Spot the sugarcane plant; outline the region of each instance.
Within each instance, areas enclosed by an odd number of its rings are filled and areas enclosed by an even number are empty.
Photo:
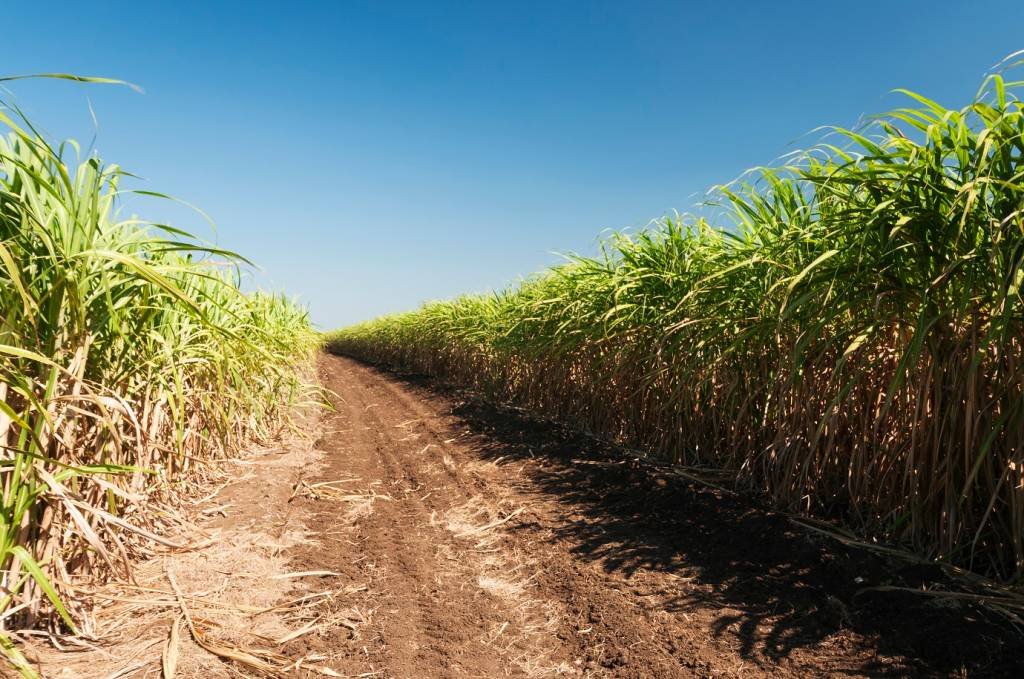
[[[507,291],[440,302],[337,331],[328,338],[332,350],[442,376],[624,444],[652,451],[681,463],[722,470],[737,483],[792,511],[839,518],[861,535],[909,547],[921,555],[1018,583],[1024,574],[1024,310],[1021,303],[1024,251],[1024,107],[1019,97],[1022,83],[1008,79],[1018,54],[985,80],[976,97],[961,109],[948,108],[915,92],[900,90],[907,104],[854,129],[828,128],[816,146],[714,189],[698,214],[667,216],[639,233],[608,236],[598,257],[577,256]]]
[[[282,296],[241,292],[244,258],[203,243],[182,230],[121,214],[126,173],[92,155],[82,158],[75,143],[51,144],[11,103],[0,102],[0,123],[7,131],[0,139],[0,559],[0,649],[28,677],[33,673],[11,640],[11,630],[43,626],[60,633],[89,632],[74,586],[91,578],[126,575],[132,559],[144,545],[162,539],[152,524],[158,508],[167,506],[205,473],[201,463],[237,451],[242,444],[271,436],[281,425],[289,407],[307,392],[294,367],[308,358],[318,342],[304,310]]]

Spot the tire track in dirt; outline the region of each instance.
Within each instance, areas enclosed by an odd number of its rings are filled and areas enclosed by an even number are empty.
[[[320,379],[336,396],[318,447],[328,453],[325,469],[306,479],[307,485],[336,482],[346,499],[299,492],[294,498],[313,518],[320,545],[298,549],[292,561],[295,569],[338,572],[329,586],[356,592],[336,604],[352,624],[293,641],[294,652],[323,654],[332,667],[350,676],[419,677],[581,676],[606,677],[1004,676],[1021,668],[1024,643],[978,611],[931,608],[915,597],[856,597],[855,579],[907,585],[914,575],[895,571],[875,557],[807,537],[778,516],[681,479],[584,438],[441,389],[422,380],[397,377],[347,358],[322,357]]]
[[[309,638],[297,641],[301,651],[327,653],[334,667],[351,674],[381,672],[385,676],[494,677],[529,673],[524,669],[541,665],[537,657],[523,659],[520,646],[494,643],[495,632],[524,617],[521,600],[490,594],[474,577],[486,569],[485,561],[493,547],[457,537],[451,526],[452,512],[475,502],[490,507],[456,472],[442,428],[430,422],[437,414],[411,404],[401,391],[378,382],[367,385],[365,372],[357,366],[324,359],[322,380],[342,395],[335,402],[338,412],[327,418],[327,433],[317,446],[334,453],[317,482],[352,479],[344,488],[354,494],[377,494],[370,507],[347,514],[330,500],[295,499],[316,506],[316,521],[332,538],[329,545],[300,551],[294,560],[305,570],[327,570],[341,573],[339,586],[364,583],[367,589],[354,601],[344,602],[368,613],[366,624],[358,625],[340,647],[337,639]],[[466,514],[467,532],[487,526],[488,520]],[[469,537],[485,537],[493,530],[482,530]]]

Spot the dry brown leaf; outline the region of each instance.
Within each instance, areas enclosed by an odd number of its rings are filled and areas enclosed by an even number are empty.
[[[173,622],[171,626],[167,641],[164,648],[162,658],[162,667],[164,679],[174,679],[179,656],[180,634],[180,628],[181,616],[179,615]]]

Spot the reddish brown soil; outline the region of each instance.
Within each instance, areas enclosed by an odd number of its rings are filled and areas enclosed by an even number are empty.
[[[323,357],[319,370],[323,384],[337,394],[318,447],[328,452],[327,464],[306,482],[347,480],[337,486],[353,492],[348,499],[297,496],[291,501],[311,516],[319,545],[298,548],[294,569],[337,571],[330,587],[364,588],[336,603],[353,624],[291,641],[294,653],[322,653],[336,670],[351,676],[408,677],[590,676],[605,677],[1024,676],[1024,637],[1006,622],[974,607],[914,595],[857,591],[872,584],[916,585],[942,574],[904,567],[812,534],[746,500],[699,485],[590,439],[440,387],[423,378],[397,376],[346,358]]]

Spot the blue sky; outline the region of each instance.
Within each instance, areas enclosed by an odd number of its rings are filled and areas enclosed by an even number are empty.
[[[898,105],[893,87],[913,88],[950,105],[960,106],[974,93],[984,72],[1002,57],[1024,47],[1024,2],[870,2],[434,2],[17,3],[4,8],[5,35],[0,74],[59,71],[124,78],[145,88],[141,95],[126,89],[44,81],[11,84],[17,102],[55,138],[73,137],[87,144],[94,134],[89,103],[99,120],[96,147],[102,156],[145,178],[144,188],[170,193],[204,208],[218,224],[216,234],[191,213],[158,201],[130,206],[149,218],[171,220],[258,262],[257,284],[297,295],[321,327],[337,326],[438,298],[501,287],[558,260],[556,251],[592,252],[602,230],[639,228],[666,212],[691,209],[703,190],[808,142],[805,133],[822,124],[852,125],[860,116]]]

